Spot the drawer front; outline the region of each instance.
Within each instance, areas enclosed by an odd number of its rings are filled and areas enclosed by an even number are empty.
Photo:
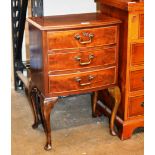
[[[114,65],[116,62],[116,47],[106,48],[106,49],[102,47],[97,47],[99,48],[87,48],[78,50],[69,50],[56,52],[52,52],[52,54],[48,54],[48,67],[49,71],[53,71],[70,70],[84,68],[95,67],[99,66]]]
[[[131,47],[131,64],[132,66],[137,65],[145,64],[144,63],[144,43],[134,43],[136,44],[132,44]]]
[[[100,87],[107,86],[111,84],[115,84],[116,80],[116,67],[111,67],[113,68],[105,69],[96,70],[85,72],[80,72],[69,74],[53,75],[49,75],[49,93],[65,93],[69,92],[69,93],[77,91],[81,91],[79,92],[82,93],[82,90],[90,90],[94,88],[94,89]]]
[[[128,112],[129,116],[130,117],[139,115],[143,115],[144,113],[144,96],[136,96],[138,97],[133,97],[129,98],[129,112],[128,110],[129,114]]]
[[[57,49],[71,48],[88,47],[104,45],[115,44],[117,40],[117,26],[108,26],[110,27],[93,28],[89,29],[75,30],[63,31],[59,31],[47,32],[47,38],[48,50]]]
[[[136,71],[131,71],[130,74],[130,91],[134,91],[143,90],[144,88],[144,70],[140,70]]]

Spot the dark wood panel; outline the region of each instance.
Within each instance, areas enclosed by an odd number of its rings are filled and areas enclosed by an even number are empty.
[[[47,34],[48,50],[59,49],[72,48],[87,47],[100,46],[113,44],[117,43],[117,35],[118,37],[117,30],[117,26],[110,26],[106,27],[97,28],[87,29],[75,30],[65,31],[49,31]],[[79,37],[79,39],[76,38]]]
[[[114,65],[116,64],[116,54],[117,49],[115,45],[114,47],[104,48],[106,47],[97,47],[80,49],[66,50],[54,51],[50,54],[48,54],[48,70],[51,71],[61,71],[78,69],[94,67]]]
[[[81,94],[83,90],[88,90],[88,91],[94,88],[111,85],[116,83],[116,77],[117,79],[116,72],[116,67],[112,67],[112,68],[90,71],[91,72],[79,72],[70,74],[54,75],[49,75],[49,93],[55,93],[53,94],[59,93],[63,93],[61,94],[68,92],[72,94],[74,94],[74,91],[79,91]]]
[[[30,61],[31,77],[32,81],[35,86],[37,86],[40,91],[44,92],[44,82],[43,77],[44,69],[43,64],[44,64],[43,60],[44,61],[42,57],[43,56],[42,41],[42,32],[37,29],[37,28],[32,25],[29,25],[30,35],[30,46],[29,44],[30,50]]]
[[[144,96],[139,96],[137,97],[133,97],[129,98],[129,109],[128,114],[129,112],[129,117],[140,115],[143,115],[144,113]]]

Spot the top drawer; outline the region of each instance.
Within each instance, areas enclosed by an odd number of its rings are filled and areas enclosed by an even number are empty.
[[[75,30],[65,31],[51,31],[47,32],[47,44],[48,50],[57,49],[71,48],[88,47],[105,45],[109,45],[117,43],[117,26],[107,26],[109,27],[105,27],[86,29]]]

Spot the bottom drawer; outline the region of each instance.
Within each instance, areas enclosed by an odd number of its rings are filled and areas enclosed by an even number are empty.
[[[133,97],[129,98],[129,117],[140,115],[143,115],[144,113],[144,96],[136,96],[138,97]]]
[[[96,70],[84,72],[78,72],[70,74],[69,74],[49,75],[49,93],[55,93],[53,94],[59,93],[57,94],[64,93],[68,93],[80,91],[81,94],[83,90],[89,90],[94,89],[100,87],[107,86],[113,84],[115,84],[116,80],[116,67],[110,67],[112,68]]]

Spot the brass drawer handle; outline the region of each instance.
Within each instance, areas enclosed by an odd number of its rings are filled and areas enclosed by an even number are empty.
[[[144,107],[144,102],[141,102],[140,106],[141,104],[141,107]]]
[[[93,53],[92,55],[91,53],[89,56],[89,61],[87,62],[81,62],[81,57],[79,56],[75,57],[75,60],[78,61],[80,62],[78,63],[82,66],[88,65],[92,62],[91,61],[94,57]]]
[[[81,83],[81,79],[82,80],[80,77],[76,77],[75,80],[77,82],[78,82],[80,86],[84,86],[91,85],[91,82],[83,83]],[[93,78],[94,80],[94,76],[90,75],[88,78],[88,79],[90,82]]]
[[[83,33],[83,35],[88,37],[90,39],[86,41],[83,41],[83,40],[79,34],[76,34],[74,37],[75,39],[79,41],[79,43],[84,44],[86,44],[91,43],[94,36],[94,34],[89,33],[91,34],[87,33]]]

